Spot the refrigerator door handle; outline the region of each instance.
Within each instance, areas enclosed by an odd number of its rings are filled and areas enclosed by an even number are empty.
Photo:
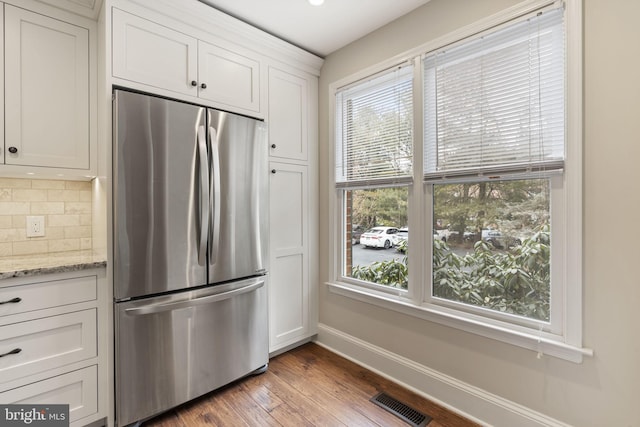
[[[209,137],[211,149],[211,193],[210,197],[211,227],[212,232],[210,244],[210,257],[209,262],[212,266],[217,262],[217,258],[219,249],[220,231],[221,202],[220,177],[220,166],[219,145],[217,131],[213,127],[209,127]]]
[[[129,308],[124,310],[127,315],[133,316],[154,314],[202,305],[222,301],[247,293],[251,292],[260,288],[265,284],[264,279],[254,279],[246,286],[221,293],[188,300],[150,305],[134,308]]]
[[[205,126],[199,126],[197,133],[197,141],[199,162],[200,188],[200,233],[198,247],[198,257],[199,263],[204,264],[206,257],[209,210],[210,206],[209,195],[208,159]]]

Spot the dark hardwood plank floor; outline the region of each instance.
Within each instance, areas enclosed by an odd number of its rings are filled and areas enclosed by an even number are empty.
[[[142,427],[245,426],[319,426],[323,427],[342,426],[408,426],[405,422],[370,402],[371,397],[382,391],[433,418],[428,427],[459,427],[477,425],[435,404],[368,370],[313,343],[309,343],[271,359],[266,373],[243,379],[179,407],[144,423]]]

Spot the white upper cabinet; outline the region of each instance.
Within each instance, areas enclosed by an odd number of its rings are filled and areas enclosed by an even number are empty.
[[[198,58],[199,64],[199,94],[201,98],[253,111],[259,111],[259,83],[260,65],[258,61],[205,42],[200,41]]]
[[[5,5],[5,38],[4,42],[5,84],[5,154],[4,163],[8,165],[35,166],[86,170],[90,169],[90,133],[89,124],[90,110],[89,65],[89,33],[87,29],[9,5]]]
[[[174,30],[159,25],[152,22],[124,12],[118,9],[113,9],[113,74],[117,77],[188,95],[197,96],[198,50],[198,44],[196,39]]]
[[[268,99],[270,156],[275,157],[307,161],[308,136],[308,96],[309,84],[307,79],[270,67],[269,72],[269,94]]]
[[[0,165],[3,165],[5,162],[5,154],[4,137],[5,133],[4,128],[4,102],[0,102]],[[4,67],[0,66],[0,100],[4,100]],[[0,7],[0,37],[3,37],[4,33],[4,9]],[[4,37],[0,42],[0,58],[4,58]]]
[[[242,112],[260,112],[260,61],[241,54],[241,49],[231,50],[212,44],[118,9],[113,9],[113,77],[153,87],[165,91],[196,97],[200,100],[210,101],[214,107]]]

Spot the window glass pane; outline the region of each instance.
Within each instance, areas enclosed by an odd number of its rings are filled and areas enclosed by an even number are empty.
[[[425,112],[425,149],[424,153],[425,179],[432,180],[447,176],[477,174],[479,170],[494,170],[502,172],[521,172],[528,169],[561,169],[564,161],[565,97],[564,83],[565,79],[563,10],[557,9],[539,14],[526,20],[469,40],[447,49],[429,54],[424,60]]]
[[[336,96],[336,183],[344,188],[355,182],[367,184],[371,182],[397,183],[410,181],[412,173],[413,73],[411,65],[387,71],[369,80],[340,91]]]
[[[390,188],[351,190],[344,190],[344,220],[345,228],[344,244],[346,248],[345,263],[343,273],[346,277],[350,277],[380,285],[403,289],[407,289],[408,279],[408,264],[407,251],[408,245],[407,206],[408,188]]]
[[[550,183],[548,178],[523,180],[474,182],[470,183],[434,185],[433,216],[433,296],[444,299],[543,321],[550,321]]]

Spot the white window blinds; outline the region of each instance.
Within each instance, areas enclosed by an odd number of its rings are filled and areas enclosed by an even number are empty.
[[[338,90],[336,94],[336,184],[338,188],[348,188],[397,185],[401,183],[411,182],[412,177],[413,79],[413,65],[404,65],[378,74],[368,79]]]
[[[446,178],[476,178],[489,175],[558,170],[563,168],[565,145],[565,66],[563,9],[553,9],[456,45],[425,55],[424,62],[425,102],[424,169],[426,181],[437,181]]]

